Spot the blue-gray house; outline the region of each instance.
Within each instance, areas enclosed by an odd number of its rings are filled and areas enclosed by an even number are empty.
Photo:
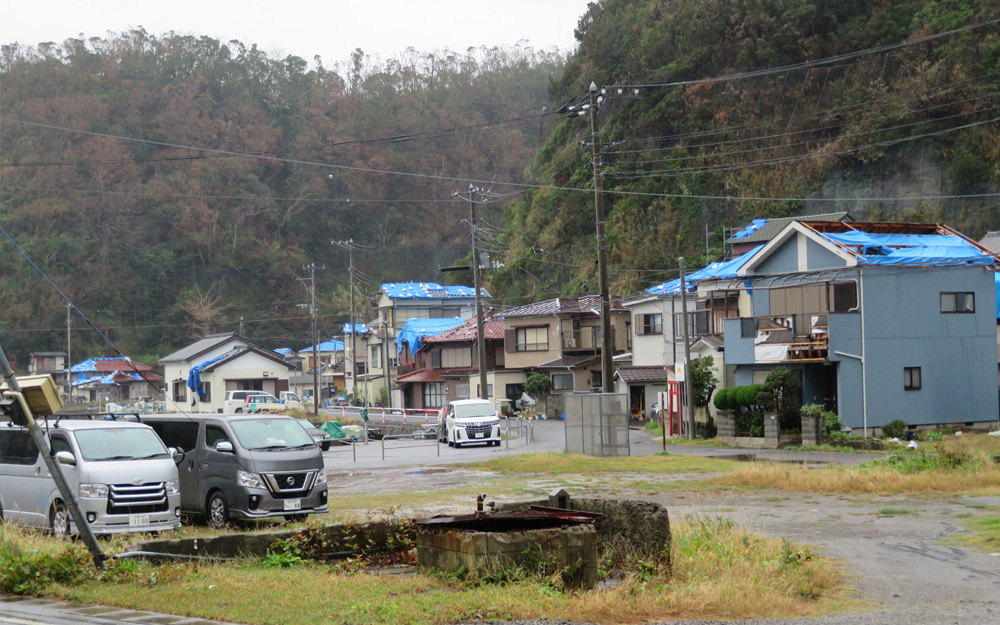
[[[699,284],[699,292],[713,302],[725,302],[726,311],[716,311],[723,322],[726,364],[736,385],[761,382],[776,366],[785,366],[802,375],[804,403],[821,403],[835,409],[847,426],[868,431],[899,418],[912,425],[965,424],[998,420],[996,271],[999,259],[988,250],[946,226],[927,224],[864,223],[792,221],[739,267],[735,277]]]

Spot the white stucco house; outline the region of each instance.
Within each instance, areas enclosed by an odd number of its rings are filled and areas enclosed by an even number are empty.
[[[277,396],[281,391],[289,390],[289,375],[296,365],[285,361],[282,355],[234,333],[208,335],[200,340],[159,360],[159,364],[163,366],[166,389],[166,407],[168,411],[221,412],[226,392],[232,390],[261,390]]]

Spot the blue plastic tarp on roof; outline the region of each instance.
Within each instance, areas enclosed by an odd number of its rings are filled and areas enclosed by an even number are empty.
[[[98,358],[91,358],[74,365],[70,368],[70,372],[92,372],[97,370],[96,363],[101,361],[124,360],[120,357],[100,357]]]
[[[221,360],[227,357],[227,354],[201,363],[191,368],[188,378],[187,387],[196,392],[200,398],[204,398],[204,390],[200,382],[200,373],[204,368]]]
[[[344,335],[357,334],[367,334],[368,330],[368,326],[364,324],[344,324],[342,331]]]
[[[412,299],[416,298],[431,299],[466,298],[475,298],[475,291],[473,287],[463,286],[445,286],[435,283],[387,283],[381,285],[381,289],[386,296],[393,299]],[[490,299],[491,295],[486,290],[481,288],[480,293],[482,299]]]
[[[727,261],[712,263],[706,267],[686,275],[685,280],[689,293],[700,281],[711,279],[724,279],[736,277],[739,270],[762,246],[758,246],[736,258]],[[668,295],[680,293],[680,278],[649,288],[646,292],[651,295]]]
[[[113,379],[117,376],[123,375],[138,381],[142,381],[142,378],[138,374],[119,371],[115,371],[103,376],[88,378],[82,378],[71,381],[71,386],[76,386],[93,383],[104,385],[115,385],[119,384]]]
[[[291,348],[283,347],[282,348],[278,348],[274,350],[273,351],[284,356],[290,353],[294,353],[295,352]]]
[[[843,233],[819,233],[824,237],[831,241],[850,247],[858,255],[861,264],[899,266],[934,266],[985,265],[994,263],[993,256],[984,252],[961,237],[951,235],[883,234],[860,232],[845,232]]]
[[[325,351],[329,352],[344,351],[344,341],[333,339],[316,345],[316,351]],[[313,351],[313,345],[300,350],[299,354]]]
[[[397,336],[397,353],[401,353],[404,341],[409,345],[410,353],[414,354],[419,348],[423,337],[436,335],[456,327],[465,321],[460,318],[435,318],[421,319],[411,318],[407,320]]]
[[[768,223],[771,220],[764,218],[752,220],[750,224],[743,229],[731,236],[730,239],[738,239],[745,238],[758,230]]]

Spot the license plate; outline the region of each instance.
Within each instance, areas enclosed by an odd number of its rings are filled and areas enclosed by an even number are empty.
[[[129,525],[134,526],[144,526],[149,524],[149,514],[129,514]]]
[[[284,510],[301,510],[301,499],[285,499],[284,502]]]

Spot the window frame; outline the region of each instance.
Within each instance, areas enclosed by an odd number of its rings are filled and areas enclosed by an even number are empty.
[[[922,390],[922,368],[918,366],[916,367],[903,367],[904,379],[904,391],[917,390]]]
[[[540,326],[523,326],[514,328],[515,332],[515,344],[517,352],[542,352],[549,351],[548,335],[549,335],[547,324]],[[537,342],[527,343],[528,336],[527,335],[528,331],[532,331],[532,338],[538,339],[537,331],[541,331],[541,335],[546,339],[544,343]]]
[[[939,300],[940,312],[943,314],[968,314],[975,313],[975,293],[968,291],[942,291],[939,295]],[[946,298],[952,298],[951,303],[946,306]],[[971,301],[971,309],[966,307]]]
[[[443,382],[426,382],[422,384],[422,399],[425,408],[439,408],[447,405],[447,385]]]

